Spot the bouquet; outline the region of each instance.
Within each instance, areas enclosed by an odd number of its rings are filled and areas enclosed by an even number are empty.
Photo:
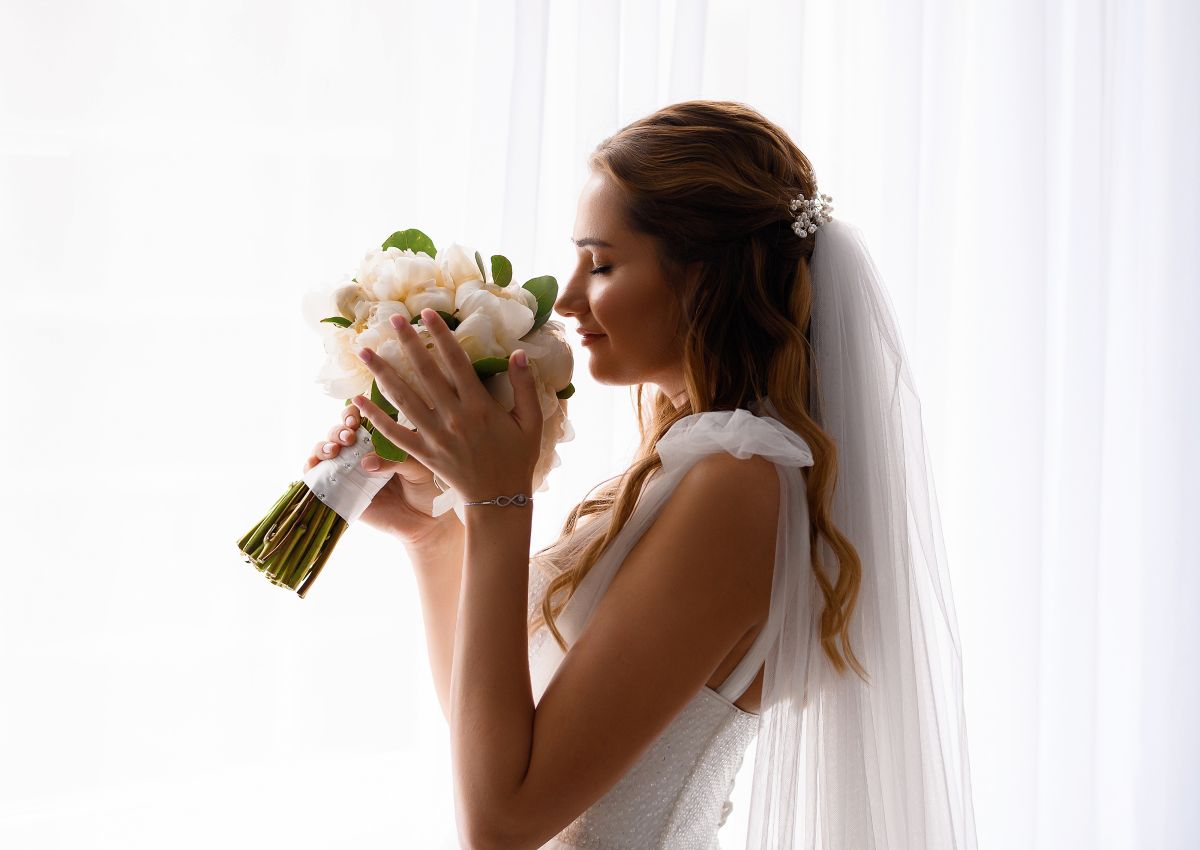
[[[523,347],[540,396],[543,419],[542,451],[533,482],[535,491],[546,490],[549,470],[561,464],[555,445],[575,437],[566,413],[566,401],[572,394],[573,357],[560,322],[549,320],[558,287],[554,276],[537,276],[520,285],[513,284],[511,263],[501,254],[490,257],[491,281],[480,254],[455,243],[439,255],[431,239],[416,228],[396,232],[362,259],[356,275],[330,291],[308,293],[302,307],[306,320],[322,337],[327,357],[317,377],[327,393],[348,405],[353,395],[365,395],[402,426],[417,429],[382,392],[357,352],[368,346],[399,373],[420,396],[425,393],[389,319],[398,313],[413,325],[436,357],[436,350],[420,318],[421,309],[432,308],[446,321],[490,394],[509,411],[514,407],[513,389],[506,373],[510,354]],[[393,473],[368,473],[357,461],[372,449],[384,459],[402,462],[408,457],[363,417],[355,443],[309,469],[301,480],[292,482],[270,510],[237,542],[242,555],[274,584],[290,588],[303,598],[350,522],[356,520]],[[433,503],[435,517],[452,509],[465,521],[463,499],[435,476],[441,494]]]

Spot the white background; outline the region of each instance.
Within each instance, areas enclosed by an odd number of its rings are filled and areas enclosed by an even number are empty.
[[[3,292],[4,448],[0,606],[0,847],[451,847],[455,841],[446,730],[431,684],[414,581],[400,545],[362,525],[351,531],[305,601],[268,583],[239,557],[234,543],[277,498],[341,408],[312,381],[324,352],[299,317],[300,294],[333,283],[389,232],[409,227],[511,258],[517,278],[571,273],[573,220],[587,152],[618,127],[667,103],[698,97],[744,101],[784,127],[809,155],[839,214],[864,228],[888,280],[921,394],[961,627],[980,848],[1191,848],[1197,844],[1200,559],[1197,555],[1200,296],[1196,150],[1200,150],[1200,13],[1193,2],[978,0],[974,2],[670,2],[34,3],[0,3],[0,286]],[[535,510],[534,547],[552,540],[571,505],[629,458],[636,434],[627,389],[595,385],[579,349],[571,414],[576,431]],[[740,848],[750,758],[722,841]]]

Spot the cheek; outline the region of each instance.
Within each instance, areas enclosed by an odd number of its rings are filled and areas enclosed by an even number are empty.
[[[641,337],[648,333],[658,338],[664,333],[665,323],[671,319],[670,306],[652,285],[646,285],[645,281],[626,281],[615,281],[593,297],[591,308],[601,326],[611,335],[628,339]]]

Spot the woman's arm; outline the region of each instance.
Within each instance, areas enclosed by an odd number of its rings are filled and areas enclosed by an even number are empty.
[[[488,505],[467,508],[466,545],[451,687],[451,744],[460,839],[472,850],[537,848],[612,787],[693,698],[740,639],[769,610],[782,482],[773,463],[758,456],[742,459],[723,453],[700,459],[684,476],[625,560],[583,632],[572,645],[535,708],[528,661],[527,606],[530,510]]]
[[[429,662],[436,692],[443,713],[449,723],[450,711],[450,685],[465,545],[465,528],[457,520],[416,541],[404,541],[416,578],[421,602]]]
[[[526,506],[473,505],[466,508],[464,571],[458,618],[462,624],[455,647],[451,688],[451,744],[459,835],[471,850],[495,848],[495,814],[517,793],[528,767],[532,743],[534,707],[528,657],[527,608],[532,503]],[[528,485],[506,489],[504,493],[532,492]]]

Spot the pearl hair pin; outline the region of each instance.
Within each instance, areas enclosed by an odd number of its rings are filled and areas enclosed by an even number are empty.
[[[802,238],[815,233],[818,226],[832,220],[832,198],[827,194],[819,194],[808,200],[803,194],[798,194],[790,203],[790,208],[792,212],[800,211],[792,225],[793,231]]]

